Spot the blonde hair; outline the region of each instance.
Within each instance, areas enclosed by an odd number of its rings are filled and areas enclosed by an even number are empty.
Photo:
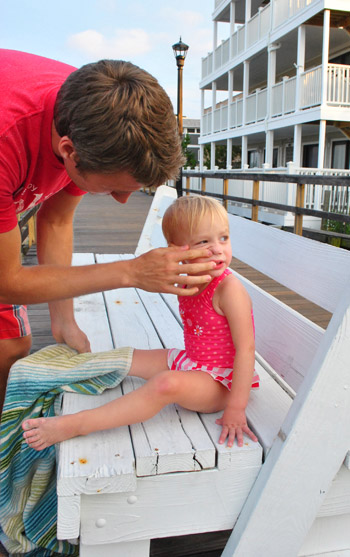
[[[216,199],[208,197],[195,195],[179,197],[168,207],[164,214],[162,225],[163,233],[168,243],[176,243],[176,238],[179,233],[185,233],[191,235],[196,229],[203,217],[210,215],[212,220],[218,218],[228,224],[228,219],[226,209]]]

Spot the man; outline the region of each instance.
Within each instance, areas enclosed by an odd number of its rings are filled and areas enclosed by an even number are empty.
[[[186,276],[209,270],[212,263],[178,265],[184,258],[184,249],[166,248],[153,251],[133,260],[92,266],[71,267],[74,211],[85,192],[110,195],[119,203],[126,203],[131,194],[144,186],[157,186],[176,176],[182,161],[180,141],[170,99],[154,77],[129,62],[105,60],[76,69],[56,61],[16,51],[0,50],[0,289],[0,409],[3,401],[9,368],[17,359],[27,355],[32,345],[25,304],[49,302],[52,332],[56,341],[65,343],[80,352],[90,351],[89,340],[74,321],[72,297],[98,291],[133,286],[148,290],[190,295],[196,292],[196,286],[208,280],[209,276]],[[42,204],[37,216],[37,249],[39,265],[35,267],[23,267],[20,262],[21,240],[16,215],[38,204]],[[186,260],[207,256],[206,249],[186,251]]]

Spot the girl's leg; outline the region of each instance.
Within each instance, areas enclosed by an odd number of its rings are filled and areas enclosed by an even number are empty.
[[[191,410],[205,412],[213,412],[221,410],[226,406],[229,391],[206,373],[199,371],[166,371],[158,373],[140,388],[98,408],[73,414],[51,418],[39,418],[23,422],[24,436],[30,446],[37,450],[41,450],[48,446],[79,435],[85,435],[93,431],[103,430],[145,421],[155,415],[167,404],[176,403]]]
[[[167,359],[168,360],[168,349],[158,349],[148,350],[134,349],[131,367],[128,376],[134,376],[148,380],[149,379],[160,372],[168,369]]]

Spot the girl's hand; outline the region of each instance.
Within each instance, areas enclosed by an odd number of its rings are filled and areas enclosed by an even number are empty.
[[[217,424],[222,426],[221,434],[218,443],[223,444],[228,437],[227,447],[232,447],[236,437],[239,448],[243,446],[243,433],[245,433],[256,443],[258,439],[248,426],[244,409],[226,408],[222,417],[216,420]]]

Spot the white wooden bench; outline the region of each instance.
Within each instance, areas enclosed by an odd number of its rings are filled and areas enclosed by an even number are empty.
[[[215,423],[216,415],[199,415],[175,406],[166,407],[159,415],[145,423],[94,434],[61,443],[58,452],[58,538],[63,539],[79,538],[81,557],[149,556],[150,539],[235,528],[223,554],[250,557],[288,557],[316,555],[350,555],[350,476],[348,452],[350,445],[350,256],[348,252],[269,227],[229,215],[233,252],[236,257],[324,308],[335,313],[326,332],[240,276],[253,300],[256,328],[256,368],[261,378],[261,388],[251,394],[247,412],[248,418],[259,439],[259,444],[246,439],[243,448],[217,445],[220,429]],[[76,299],[76,319],[89,336],[94,352],[129,345],[141,348],[184,346],[176,297],[129,289],[121,289]],[[175,197],[175,190],[163,186],[157,191],[135,254],[166,244],[160,232],[163,211]],[[141,380],[127,378],[120,387],[97,397],[69,394],[64,396],[63,413],[100,405],[140,385]],[[74,264],[96,263],[135,256],[75,254]]]

